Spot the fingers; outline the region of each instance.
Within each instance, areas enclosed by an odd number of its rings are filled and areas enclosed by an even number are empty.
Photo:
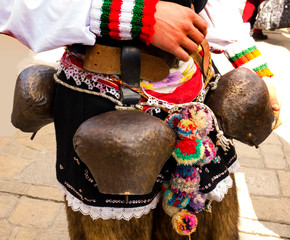
[[[277,103],[273,104],[272,105],[272,109],[275,111],[279,111],[281,108],[281,106]]]
[[[207,34],[207,25],[206,21],[197,14],[194,11],[193,14],[193,18],[192,23],[195,28],[199,30],[199,31],[203,36],[204,38]]]
[[[276,119],[276,123],[274,127],[273,126],[273,130],[278,128],[282,123],[282,121],[280,118],[281,102],[277,93],[276,87],[273,80],[269,78],[263,78],[267,86],[270,98],[270,102],[274,115]]]
[[[184,38],[184,39],[181,44],[181,47],[189,54],[190,54],[196,51],[198,47],[198,45],[201,43],[197,43],[188,37]]]
[[[176,57],[182,61],[187,62],[189,59],[190,58],[188,52],[187,52],[181,47],[177,47],[174,52],[171,53],[176,56]]]
[[[184,25],[184,30],[186,34],[186,38],[182,43],[181,45],[191,53],[197,50],[197,46],[201,44],[203,40],[204,40],[207,33],[207,24],[200,16],[193,12],[194,11],[188,10],[191,11],[191,21],[186,25]]]
[[[156,22],[154,26],[155,34],[154,32],[152,44],[153,45],[163,50],[175,55],[178,58],[183,61],[189,61],[189,54],[197,50],[198,45],[203,41],[206,35],[207,31],[207,25],[205,21],[198,15],[194,11],[190,9],[174,3],[169,2],[159,1],[156,6],[156,10],[155,17]]]

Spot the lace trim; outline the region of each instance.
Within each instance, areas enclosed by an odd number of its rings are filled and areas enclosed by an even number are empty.
[[[216,201],[221,202],[225,195],[228,191],[228,189],[232,187],[233,182],[230,176],[227,176],[227,177],[220,182],[219,182],[215,188],[215,189],[210,192],[206,194],[205,195],[206,199],[210,200],[211,201],[215,200]]]
[[[65,74],[67,79],[72,78],[77,86],[82,86],[80,85],[85,84],[87,89],[90,90],[97,90],[100,94],[104,94],[108,93],[115,97],[116,99],[120,99],[120,93],[117,89],[112,86],[109,86],[104,84],[99,82],[99,80],[108,81],[109,81],[113,82],[111,78],[107,75],[102,74],[90,72],[78,67],[72,63],[69,59],[69,57],[67,57],[60,62],[59,62],[57,74],[58,76],[62,70]]]
[[[238,161],[236,160],[228,169],[229,173],[233,173],[237,172],[240,167],[240,165]]]
[[[58,189],[66,196],[67,204],[71,207],[73,211],[77,212],[78,211],[82,213],[84,215],[89,215],[95,220],[100,218],[104,220],[113,219],[121,220],[125,220],[129,221],[132,217],[139,218],[145,214],[149,214],[150,210],[155,209],[160,199],[160,194],[157,195],[153,201],[149,204],[145,206],[132,208],[122,208],[106,207],[102,207],[92,206],[85,204],[81,201],[68,192],[66,188],[61,184],[59,183]]]

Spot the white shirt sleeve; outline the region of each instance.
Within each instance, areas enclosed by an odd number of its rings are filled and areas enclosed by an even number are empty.
[[[242,16],[237,5],[239,1],[227,0],[209,0],[205,8],[200,15],[205,19],[208,24],[208,33],[206,37],[213,51],[217,50],[224,51],[224,53],[235,69],[242,66],[251,69],[257,73],[261,78],[266,77],[272,77],[273,73],[269,69],[265,60],[258,49],[256,48],[254,39],[250,35],[250,23],[243,23]]]
[[[201,17],[205,19],[208,25],[208,30],[207,39],[212,47],[219,50],[224,50],[233,43],[240,41],[253,41],[250,35],[250,23],[243,23],[242,17],[240,12],[238,8],[237,1],[229,0],[209,0],[204,10],[200,13]]]
[[[91,6],[91,0],[1,0],[0,13],[0,32],[16,38],[22,43],[34,51],[39,52],[54,49],[63,46],[78,43],[88,45],[93,45],[95,42],[95,36],[89,29],[89,14]]]

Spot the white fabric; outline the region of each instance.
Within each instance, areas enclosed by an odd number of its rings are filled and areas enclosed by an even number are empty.
[[[93,45],[95,41],[95,36],[90,30],[90,12],[92,0],[39,0],[35,1],[29,0],[1,0],[0,15],[0,33],[4,33],[16,38],[25,45],[36,52],[44,51],[75,43],[81,43],[87,45]],[[205,8],[200,14],[208,22],[208,33],[207,38],[213,47],[224,49],[232,43],[249,38],[250,26],[248,23],[243,23],[237,6],[235,6],[236,2],[231,0],[209,0]],[[99,12],[93,11],[93,16],[91,16],[91,21],[94,22],[98,17]],[[97,3],[101,4],[101,0]]]
[[[133,16],[133,10],[135,5],[135,1],[133,0],[127,0],[122,3],[121,7],[118,22],[119,20],[118,30],[120,31],[119,36],[121,40],[131,40],[132,38],[131,32],[132,28],[132,24],[131,23]],[[90,15],[90,30],[94,33],[95,33],[97,37],[102,37],[101,33],[101,29],[100,25],[102,21],[101,20],[102,6],[104,2],[103,0],[92,0],[92,3]],[[117,32],[117,29],[114,30]]]
[[[212,47],[222,50],[226,50],[233,43],[240,41],[249,41],[250,37],[250,23],[243,23],[242,18],[237,5],[237,1],[229,0],[209,0],[203,11],[199,15],[208,23],[208,33],[206,37]]]
[[[233,182],[230,176],[227,176],[227,177],[217,184],[217,186],[210,192],[206,194],[205,193],[205,198],[212,201],[217,201],[219,202],[223,200],[228,191],[228,189],[232,187]],[[231,166],[228,170],[229,173],[233,173],[237,172],[240,167],[239,162],[236,160]]]
[[[63,185],[59,184],[59,189],[66,197],[67,202],[74,212],[78,211],[82,213],[84,215],[90,215],[94,220],[100,218],[104,220],[113,219],[121,220],[121,219],[129,221],[132,217],[139,218],[144,214],[148,214],[151,210],[156,208],[158,202],[162,194],[158,194],[151,203],[143,207],[127,208],[102,207],[98,207],[90,206],[85,204],[81,201],[73,196],[73,195],[69,193]]]
[[[219,182],[215,188],[215,189],[210,192],[204,195],[207,200],[214,201],[212,200],[217,201],[219,202],[222,201],[225,195],[227,194],[228,190],[228,189],[232,187],[233,182],[230,176],[227,176],[226,178]]]
[[[120,24],[119,27],[120,32],[120,36],[122,40],[129,40],[132,38],[131,34],[132,26],[131,22],[133,18],[133,10],[135,5],[135,1],[131,0],[133,1],[125,1],[122,3],[120,16],[119,19]]]
[[[100,24],[101,22],[102,6],[104,2],[104,0],[102,0],[96,1],[92,0],[92,4],[90,12],[90,30],[96,34],[96,36],[102,37],[101,32],[101,28]]]
[[[237,159],[228,169],[229,173],[236,173],[240,167],[240,165]]]
[[[75,43],[80,43],[88,45],[93,45],[95,41],[95,35],[90,32],[88,24],[89,20],[89,13],[91,5],[91,0],[1,0],[0,13],[0,32],[13,36],[25,45],[34,51],[39,52],[56,48]]]

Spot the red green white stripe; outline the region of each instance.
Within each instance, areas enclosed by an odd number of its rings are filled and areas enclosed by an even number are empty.
[[[101,22],[100,17],[101,19],[102,11],[102,5],[104,4],[104,0],[100,0],[98,1],[94,1],[92,2],[92,6],[90,12],[90,21],[91,31],[95,33],[97,37],[102,37],[100,24]]]
[[[134,38],[139,36],[141,40],[148,44],[152,41],[152,36],[154,33],[154,25],[155,23],[154,14],[156,10],[155,7],[158,1],[156,0],[131,0],[127,1],[119,0],[93,0],[90,15],[90,30],[95,33],[97,37],[102,37],[109,36],[112,38],[119,40],[130,40]]]
[[[108,19],[108,29],[110,37],[115,38],[113,39],[121,40],[120,37],[120,31],[119,26],[120,24],[119,19],[122,12],[121,11],[121,7],[123,4],[122,0],[112,0],[111,2],[110,11]],[[107,34],[102,34],[105,35]]]

